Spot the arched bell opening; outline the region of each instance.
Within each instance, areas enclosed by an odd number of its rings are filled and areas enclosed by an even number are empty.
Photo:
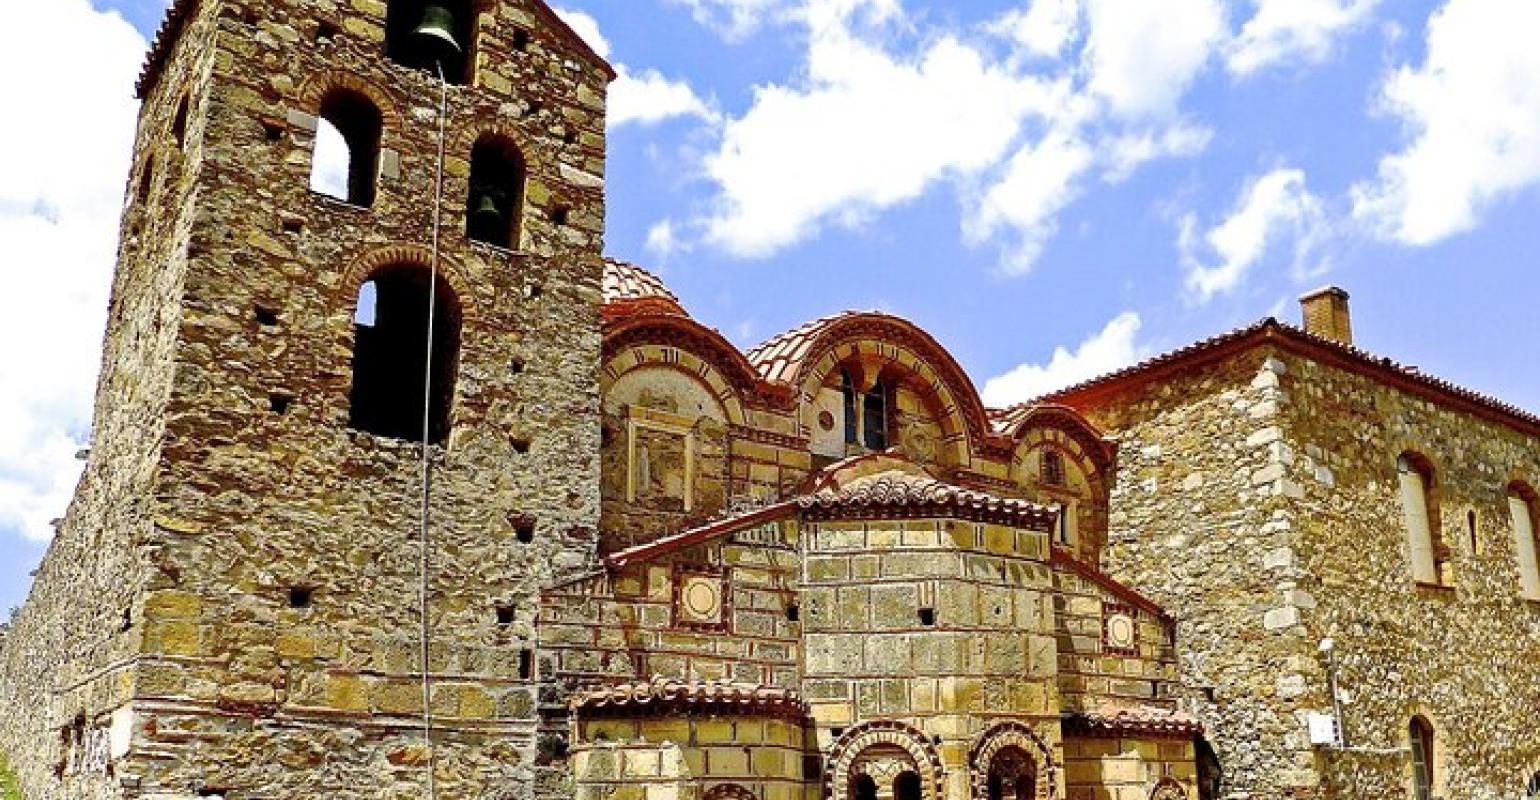
[[[470,66],[475,43],[475,8],[471,0],[391,0],[387,12],[386,39],[386,55],[393,61],[409,68],[422,70],[436,75],[441,67],[445,81],[454,84],[470,83]]]
[[[310,184],[312,191],[364,208],[372,207],[376,196],[383,122],[381,111],[362,93],[348,89],[336,89],[324,97],[318,110],[318,121],[312,157]]]
[[[355,332],[352,388],[350,394],[350,428],[386,437],[415,441],[423,436],[424,404],[427,400],[427,435],[429,444],[440,444],[448,438],[460,342],[461,308],[448,282],[440,275],[435,288],[431,348],[429,342],[429,270],[415,264],[388,266],[374,272],[360,288],[354,320]]]
[[[472,240],[508,249],[517,249],[520,245],[520,232],[523,213],[526,164],[522,154],[512,142],[502,137],[488,136],[478,141],[472,151],[470,176],[466,212],[466,235]]]

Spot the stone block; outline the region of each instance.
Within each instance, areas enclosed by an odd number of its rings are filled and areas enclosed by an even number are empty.
[[[1294,627],[1300,623],[1301,619],[1300,610],[1292,606],[1288,606],[1271,610],[1264,614],[1263,623],[1265,630],[1276,631]]]

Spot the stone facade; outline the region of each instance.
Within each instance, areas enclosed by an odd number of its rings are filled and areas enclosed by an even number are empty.
[[[387,4],[320,0],[178,0],[150,58],[112,306],[91,456],[82,484],[15,628],[23,647],[5,647],[0,745],[15,757],[28,797],[421,797],[423,785],[419,445],[351,427],[350,400],[360,287],[388,269],[424,275],[431,264],[440,89],[436,78],[383,57]],[[438,785],[445,796],[527,795],[538,778],[539,690],[519,655],[532,643],[540,587],[591,562],[598,514],[598,382],[606,67],[539,2],[505,1],[477,7],[471,81],[447,88],[443,233],[438,262],[446,318],[457,317],[450,438],[433,449],[427,637]],[[367,208],[312,193],[308,179],[318,116],[338,91],[372,105],[381,121],[372,203]],[[472,145],[490,133],[516,143],[526,164],[521,240],[508,250],[466,240],[465,210]]]
[[[1206,352],[1066,391],[1053,400],[1073,404],[1121,442],[1107,562],[1110,571],[1160,601],[1177,619],[1185,707],[1201,716],[1222,766],[1227,796],[1413,797],[1409,722],[1422,716],[1435,730],[1433,795],[1466,798],[1528,798],[1526,784],[1540,769],[1540,743],[1530,710],[1540,705],[1540,606],[1521,595],[1520,560],[1509,501],[1514,484],[1532,485],[1540,469],[1540,426],[1535,419],[1322,338],[1270,322],[1199,347]],[[1436,467],[1435,526],[1447,577],[1440,586],[1414,582],[1406,524],[1397,488],[1397,457],[1410,450]],[[1308,713],[1331,714],[1333,676],[1340,691],[1343,748],[1312,746],[1305,727]]]
[[[987,409],[960,365],[926,332],[891,314],[850,312],[811,322],[744,353],[692,316],[653,274],[602,256],[605,87],[614,74],[539,0],[444,1],[447,16],[429,16],[421,0],[177,0],[149,58],[88,467],[23,611],[0,640],[0,744],[30,798],[581,798],[585,800],[1376,798],[1518,798],[1540,794],[1540,741],[1529,718],[1540,703],[1540,587],[1532,518],[1540,476],[1540,418],[1354,350],[1346,293],[1329,289],[1306,298],[1307,331],[1268,321],[1013,409]],[[328,124],[352,151],[343,201],[310,189],[311,161]],[[424,69],[419,20],[462,46]],[[1312,741],[1323,720],[1340,739]]]

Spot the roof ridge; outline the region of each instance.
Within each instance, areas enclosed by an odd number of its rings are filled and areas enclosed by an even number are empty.
[[[1503,400],[1493,395],[1466,387],[1354,345],[1332,339],[1270,316],[1253,324],[1233,329],[1142,360],[1136,363],[992,412],[993,419],[1004,420],[1037,406],[1058,403],[1067,405],[1069,398],[1131,378],[1151,370],[1167,367],[1250,337],[1275,331],[1298,342],[1314,346],[1358,362],[1364,368],[1383,372],[1398,379],[1406,380],[1430,393],[1439,394],[1481,407],[1505,417],[1533,435],[1540,435],[1540,414]]]

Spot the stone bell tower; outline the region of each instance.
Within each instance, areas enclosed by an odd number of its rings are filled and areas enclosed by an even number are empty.
[[[591,561],[598,515],[598,387],[605,90],[614,72],[539,0],[175,0],[137,86],[143,103],[124,217],[90,460],[79,491],[15,628],[0,668],[0,699],[25,717],[0,722],[0,742],[13,756],[29,797],[426,798],[430,771],[439,798],[524,797],[551,793],[555,778],[543,773],[541,660],[532,635],[539,589]],[[423,432],[432,488],[423,514]]]

